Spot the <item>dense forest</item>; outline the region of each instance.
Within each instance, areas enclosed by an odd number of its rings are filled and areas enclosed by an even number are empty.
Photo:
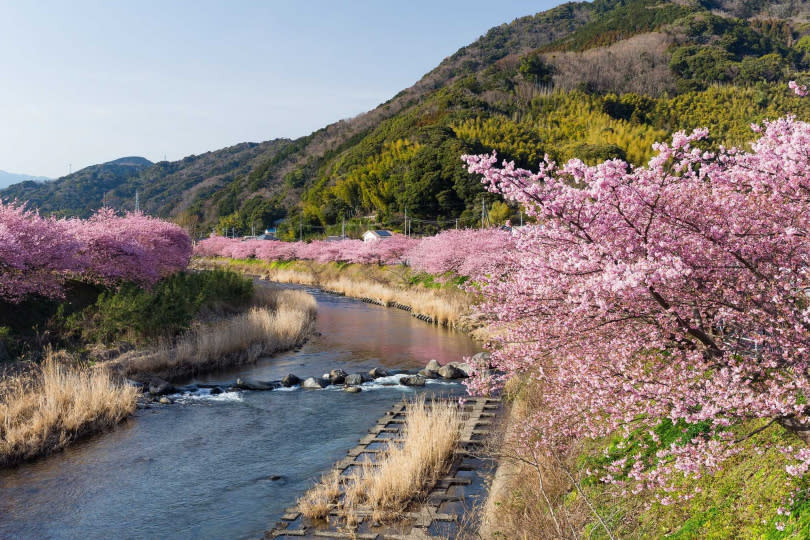
[[[723,1],[598,0],[592,3],[570,3],[493,28],[474,43],[457,51],[410,88],[368,113],[333,124],[302,138],[243,144],[174,162],[117,162],[91,167],[50,183],[25,182],[0,192],[0,197],[28,200],[45,212],[85,216],[103,204],[132,210],[137,190],[141,207],[150,213],[174,219],[199,238],[216,228],[242,234],[278,224],[279,234],[289,238],[336,233],[345,219],[351,235],[372,223],[400,230],[406,211],[415,232],[430,232],[459,223],[467,226],[481,221],[482,201],[493,222],[517,216],[517,210],[494,205],[496,201],[462,166],[460,155],[496,150],[500,156],[531,168],[546,156],[558,162],[577,157],[589,163],[617,157],[638,165],[650,158],[652,143],[678,130],[706,126],[711,129],[710,145],[744,144],[751,138],[750,123],[788,113],[810,117],[810,105],[788,94],[784,83],[789,77],[803,81],[810,64],[810,7],[807,2]]]

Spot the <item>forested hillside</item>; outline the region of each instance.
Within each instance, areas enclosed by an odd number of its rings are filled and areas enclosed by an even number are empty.
[[[616,156],[640,165],[651,155],[651,144],[677,130],[705,126],[711,129],[710,145],[745,143],[750,137],[750,123],[791,112],[805,118],[810,116],[810,106],[787,93],[784,83],[789,77],[804,81],[810,62],[810,2],[723,1],[598,0],[592,3],[571,3],[497,27],[448,58],[411,87],[368,113],[331,125],[301,139],[242,144],[175,162],[163,162],[147,167],[109,170],[110,164],[92,167],[46,185],[25,183],[0,192],[2,196],[29,200],[46,212],[85,215],[105,202],[117,208],[132,208],[136,189],[144,210],[175,219],[196,235],[206,235],[214,226],[234,228],[243,234],[281,220],[280,233],[290,238],[336,232],[345,218],[352,233],[373,221],[385,226],[401,228],[406,210],[415,230],[427,232],[456,223],[471,225],[481,219],[482,196],[489,208],[495,201],[461,165],[460,155],[497,150],[500,156],[531,168],[546,155],[557,161],[576,157],[592,163]],[[507,219],[516,211],[497,206],[493,220]]]

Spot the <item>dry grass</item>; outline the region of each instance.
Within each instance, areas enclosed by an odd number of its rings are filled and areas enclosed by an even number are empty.
[[[463,420],[461,411],[455,403],[440,401],[426,403],[424,397],[419,397],[407,406],[401,442],[390,442],[387,449],[379,454],[375,462],[369,463],[359,472],[345,479],[344,497],[341,501],[341,475],[336,470],[324,476],[318,484],[298,500],[298,508],[304,516],[310,519],[324,519],[332,509],[336,509],[349,528],[356,525],[360,513],[370,513],[373,520],[380,522],[394,519],[403,512],[408,503],[447,471],[458,443]]]
[[[532,454],[529,450],[515,450],[520,447],[516,441],[527,418],[540,413],[543,408],[541,396],[542,389],[539,384],[528,379],[515,378],[509,381],[505,390],[513,399],[506,432],[501,438],[500,463],[483,510],[479,537],[485,540],[507,538],[527,540],[535,538],[577,538],[584,526],[590,519],[587,509],[581,501],[567,504],[566,499],[574,488],[563,467],[569,465],[570,456],[560,456],[557,461],[541,453]]]
[[[172,343],[165,342],[153,349],[128,353],[112,362],[112,366],[122,374],[153,373],[169,378],[183,376],[256,361],[259,357],[294,348],[302,343],[313,330],[316,311],[316,302],[312,296],[304,292],[261,287],[257,289],[257,302],[262,304],[234,317],[195,327]]]
[[[340,493],[340,475],[339,471],[333,471],[323,476],[320,481],[316,486],[305,493],[305,495],[298,499],[298,508],[304,516],[310,519],[322,519],[326,518],[330,510],[335,506]]]
[[[356,265],[340,266],[333,264],[321,264],[310,261],[298,261],[279,266],[262,261],[237,261],[229,259],[195,259],[194,266],[200,268],[208,268],[222,266],[248,274],[260,276],[270,281],[316,286],[325,290],[355,298],[368,298],[387,306],[398,304],[411,307],[413,315],[423,315],[431,318],[436,324],[457,327],[470,311],[471,301],[470,296],[460,290],[446,289],[430,289],[409,284],[406,273],[399,267],[384,267],[373,265]]]
[[[47,350],[45,361],[39,366],[27,373],[8,378],[0,386],[0,467],[8,466],[19,462],[62,449],[72,441],[82,436],[106,429],[116,424],[133,412],[138,392],[136,388],[114,382],[106,370],[71,366],[63,364],[55,353]]]
[[[426,403],[421,396],[407,406],[402,444],[392,443],[372,466],[367,467],[354,477],[347,488],[342,511],[347,516],[353,514],[355,506],[363,505],[370,507],[374,521],[390,520],[400,514],[410,500],[436,481],[438,477],[446,472],[458,443],[463,420],[461,412],[455,403],[439,402]]]

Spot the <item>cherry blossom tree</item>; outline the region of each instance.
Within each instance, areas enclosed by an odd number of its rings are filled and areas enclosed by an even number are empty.
[[[491,274],[497,270],[506,254],[514,249],[514,238],[512,232],[495,228],[479,230],[473,229],[448,230],[431,237],[424,238],[409,254],[412,266],[418,270],[437,275],[450,273],[459,276],[465,276],[477,280]]]
[[[45,218],[17,203],[4,203],[0,200],[0,300],[18,302],[28,295],[36,294],[47,297],[58,298],[64,294],[63,285],[67,278],[114,285],[123,281],[131,281],[148,287],[161,277],[186,268],[191,254],[191,241],[183,229],[177,225],[136,213],[119,216],[109,209],[103,209],[87,220]]]
[[[65,221],[42,217],[37,213],[25,209],[23,205],[14,203],[5,204],[0,200],[0,300],[17,302],[27,295],[34,294],[59,297],[62,293],[61,284],[66,274],[77,272],[84,266],[78,254],[80,242],[70,234],[70,228]]]
[[[664,419],[679,425],[700,425],[699,434],[688,442],[659,450],[655,470],[640,458],[619,463],[612,470],[661,488],[672,473],[699,474],[717,467],[737,449],[731,427],[752,419],[779,423],[803,435],[809,430],[807,397],[810,393],[810,299],[808,295],[810,254],[810,124],[788,117],[752,127],[760,135],[749,151],[726,147],[714,152],[701,149],[707,130],[675,134],[670,144],[655,144],[656,155],[647,166],[637,168],[617,159],[591,167],[575,159],[560,167],[546,159],[535,173],[515,167],[514,163],[498,163],[495,155],[463,156],[471,173],[481,174],[489,189],[522,206],[538,223],[524,228],[515,236],[516,249],[505,254],[499,274],[483,280],[483,312],[492,314],[499,325],[492,362],[508,377],[525,373],[543,385],[542,410],[527,425],[521,442],[553,451],[565,451],[573,440],[607,435],[618,429],[651,429]],[[480,373],[471,388],[483,392],[502,382]],[[793,471],[808,470],[806,462]]]

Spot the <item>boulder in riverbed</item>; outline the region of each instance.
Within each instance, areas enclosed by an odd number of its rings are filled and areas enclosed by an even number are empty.
[[[470,363],[459,362],[455,362],[450,365],[452,365],[459,370],[464,373],[464,377],[470,377],[472,373],[472,369]]]
[[[450,364],[441,367],[438,372],[441,377],[445,379],[457,379],[466,377],[466,374],[461,370],[455,366]]]
[[[385,369],[377,367],[376,367],[369,371],[369,376],[370,376],[374,379],[375,379],[388,376],[389,374]]]
[[[344,381],[347,387],[357,386],[362,384],[365,380],[361,374],[352,374],[346,376]]]
[[[323,389],[326,385],[322,379],[317,379],[314,377],[309,377],[301,383],[301,387],[305,389]]]
[[[407,386],[425,386],[426,382],[425,376],[417,375],[411,375],[413,376],[408,376],[400,378],[400,384]]]
[[[164,380],[157,377],[154,377],[149,381],[148,390],[151,395],[160,396],[175,392],[174,386],[170,383]]]
[[[159,403],[164,404],[171,404],[173,403],[171,399],[166,396],[162,396],[159,401]]]
[[[433,359],[431,359],[427,364],[424,369],[426,370],[424,371],[431,371],[438,372],[441,367],[442,367],[437,360]]]
[[[423,369],[418,372],[418,375],[425,377],[427,379],[436,379],[440,377],[437,371],[425,369]]]
[[[210,394],[212,395],[216,395],[224,393],[223,392],[223,390],[219,387],[212,387],[210,390]]]
[[[262,381],[245,379],[237,378],[235,383],[235,387],[243,390],[264,391],[268,390],[272,390],[274,387],[272,383]]]
[[[345,371],[341,369],[332,369],[329,374],[329,379],[332,384],[343,384],[347,375]]]
[[[281,381],[281,385],[288,388],[300,384],[301,380],[294,374],[290,373],[284,377]]]
[[[360,387],[358,386],[346,386],[344,390],[345,392],[352,393],[358,393],[362,391]]]

